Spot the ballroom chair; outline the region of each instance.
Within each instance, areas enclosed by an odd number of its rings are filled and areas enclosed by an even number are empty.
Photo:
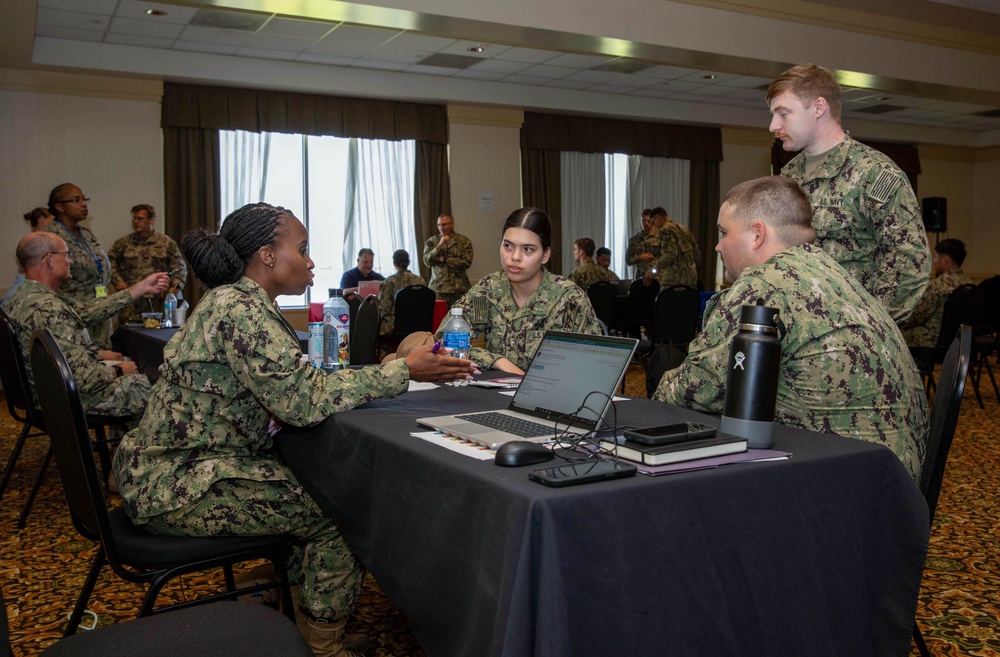
[[[47,329],[34,330],[30,355],[40,404],[48,420],[47,428],[54,449],[65,497],[74,527],[81,536],[98,544],[91,567],[63,635],[74,635],[81,621],[91,594],[105,564],[124,580],[148,586],[138,613],[140,617],[224,599],[236,600],[236,596],[278,587],[287,617],[294,621],[295,614],[284,563],[288,545],[286,535],[260,536],[189,537],[159,536],[133,524],[121,506],[109,511],[101,489],[82,405],[74,378],[59,347]],[[222,567],[226,591],[156,609],[156,599],[162,587],[177,576]],[[274,564],[277,580],[237,588],[232,569],[233,564],[264,558]]]
[[[629,335],[639,338],[642,333],[642,328],[647,329],[647,334],[651,334],[651,329],[653,322],[656,299],[660,286],[658,281],[653,280],[650,285],[645,285],[645,280],[641,278],[632,282],[628,294],[627,309],[628,307],[627,317],[622,328]]]
[[[586,293],[591,303],[597,318],[608,328],[615,325],[614,311],[617,294],[617,289],[615,285],[608,281],[602,281],[592,285],[587,289]]]
[[[17,331],[11,319],[4,311],[0,310],[0,375],[10,415],[23,425],[0,480],[0,501],[9,484],[16,464],[27,438],[47,435],[44,413],[36,405],[30,393],[30,386]],[[133,417],[86,414],[87,426],[95,432],[94,446],[100,457],[106,486],[110,475],[110,451],[104,428],[115,425],[125,427]],[[16,526],[19,530],[24,527],[53,455],[51,445],[46,452],[18,518]]]
[[[1000,393],[994,373],[989,361],[990,357],[1000,356],[1000,274],[980,283],[978,289],[982,293],[984,302],[977,329],[974,336],[972,363],[974,370],[972,381],[980,408],[984,408],[979,388],[984,366],[992,384],[998,403],[1000,403]]]
[[[349,348],[349,362],[350,366],[359,365],[368,365],[375,362],[375,353],[378,340],[381,314],[378,297],[370,294],[361,304],[351,325],[350,330],[351,338]]]
[[[676,285],[661,289],[656,298],[652,342],[654,347],[662,344],[685,347],[696,337],[701,305],[701,296],[693,287]]]
[[[278,612],[264,605],[237,602],[212,604],[159,616],[120,622],[59,640],[41,652],[41,657],[132,657],[137,654],[147,657],[179,657],[183,655],[212,655],[216,657],[242,657],[255,654],[271,654],[286,657],[313,657],[313,653],[296,627]],[[3,594],[0,589],[0,657],[11,657],[10,633]]]
[[[955,288],[948,296],[943,311],[941,328],[936,347],[911,347],[910,351],[922,375],[926,377],[926,389],[928,396],[935,387],[934,376],[934,365],[942,363],[949,346],[949,336],[955,335],[962,324],[971,327],[978,326],[984,298],[975,285],[967,284]]]
[[[420,331],[434,332],[433,319],[436,296],[433,290],[424,285],[414,284],[402,288],[396,292],[394,299],[394,325],[390,338],[391,345],[397,345],[409,334]]]
[[[343,294],[344,299],[348,304],[350,311],[350,323],[353,324],[355,317],[363,299],[357,292],[351,291]]]
[[[927,502],[932,526],[948,457],[957,425],[966,379],[970,365],[973,339],[972,326],[962,325],[957,328],[955,337],[944,356],[936,391],[930,413],[928,439],[919,486]],[[918,625],[914,622],[913,637],[922,656],[926,657],[930,655]]]

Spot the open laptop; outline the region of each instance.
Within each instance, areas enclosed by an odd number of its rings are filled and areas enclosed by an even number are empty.
[[[363,299],[370,295],[379,295],[381,284],[382,286],[383,281],[360,281],[358,285],[358,293],[361,297]]]
[[[621,383],[637,345],[637,339],[548,331],[544,336],[526,373],[506,410],[423,418],[416,420],[420,424],[492,448],[510,440],[552,441],[558,428],[560,437],[567,438],[597,429],[612,403],[611,399]]]

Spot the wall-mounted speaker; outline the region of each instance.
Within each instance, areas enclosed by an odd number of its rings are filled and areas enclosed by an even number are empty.
[[[928,233],[933,232],[937,233],[942,232],[947,232],[947,199],[944,197],[927,197],[923,199],[922,210],[922,216],[925,229]]]

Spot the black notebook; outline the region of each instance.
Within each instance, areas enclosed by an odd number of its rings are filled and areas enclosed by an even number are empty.
[[[613,452],[617,446],[617,454],[621,458],[649,465],[661,465],[744,452],[747,450],[747,438],[723,434],[717,436],[661,445],[647,445],[625,439],[620,445],[609,441],[602,441],[601,446]]]

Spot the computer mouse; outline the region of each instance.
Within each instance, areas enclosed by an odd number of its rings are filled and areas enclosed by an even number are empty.
[[[537,443],[526,441],[509,441],[504,443],[497,449],[494,461],[497,466],[517,467],[545,462],[554,458],[554,453],[550,448]]]

